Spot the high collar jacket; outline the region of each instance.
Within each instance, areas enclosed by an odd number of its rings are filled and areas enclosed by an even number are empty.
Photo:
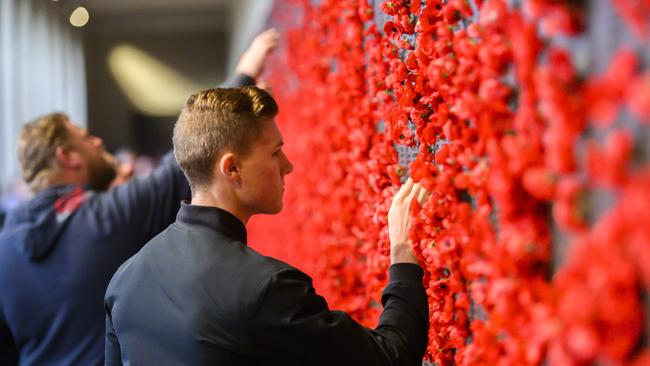
[[[343,312],[330,310],[325,300],[315,292],[310,276],[283,262],[260,254],[247,246],[246,226],[234,216],[218,208],[182,204],[175,223],[144,246],[140,252],[122,265],[109,284],[105,299],[107,314],[106,365],[161,365],[421,365],[427,342],[428,310],[420,266],[412,264],[392,265],[389,272],[390,279],[382,297],[384,309],[376,330],[364,328]]]

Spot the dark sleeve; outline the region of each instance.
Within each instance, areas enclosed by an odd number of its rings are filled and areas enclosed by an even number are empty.
[[[116,336],[112,321],[110,310],[107,308],[106,320],[105,347],[105,366],[122,365],[121,358],[121,350],[117,336]]]
[[[18,365],[18,351],[14,343],[13,338],[9,329],[2,319],[0,317],[0,365],[8,365],[6,366]]]
[[[253,320],[251,332],[253,338],[250,347],[258,360],[272,360],[272,364],[295,365],[397,365],[420,366],[426,349],[428,324],[428,308],[424,289],[422,285],[422,270],[416,264],[400,264],[391,266],[389,283],[381,299],[385,307],[377,329],[366,329],[343,312],[330,310],[325,300],[315,292],[308,275],[293,269],[281,270],[269,276],[259,295],[259,307]]]
[[[402,349],[408,349],[408,353],[417,356],[419,366],[426,350],[428,341],[429,317],[427,297],[422,283],[423,271],[418,265],[406,263],[393,264],[389,269],[389,283],[382,294],[382,304],[384,308],[376,330],[387,336],[391,334],[390,338],[401,344]]]
[[[158,167],[148,176],[135,178],[100,195],[98,202],[100,206],[97,211],[103,213],[103,221],[109,231],[124,230],[132,240],[129,241],[142,245],[173,222],[182,200],[188,200],[191,196],[189,186],[184,175],[176,163],[172,152],[168,152],[164,157]]]
[[[255,79],[245,74],[235,74],[220,85],[220,87],[224,88],[228,88],[248,86],[252,86],[256,84]]]
[[[126,183],[100,194],[99,203],[101,207],[99,211],[104,213],[102,220],[108,227],[108,231],[121,230],[127,230],[132,238],[137,239],[138,244],[143,245],[174,221],[182,200],[191,200],[191,191],[183,173],[176,163],[173,152],[169,152],[163,158],[160,164],[149,176],[136,178]],[[238,74],[222,84],[223,87],[236,87],[254,85],[255,80],[244,74]]]

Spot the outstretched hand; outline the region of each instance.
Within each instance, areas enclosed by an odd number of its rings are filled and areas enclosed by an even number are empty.
[[[111,183],[109,188],[116,187],[129,181],[133,177],[135,172],[133,163],[122,163],[117,166],[116,171],[116,177]]]
[[[236,67],[235,71],[240,74],[245,74],[255,79],[259,77],[263,69],[265,60],[270,51],[274,49],[277,45],[279,40],[279,34],[275,29],[271,28],[263,32],[256,36],[249,47],[242,55]]]
[[[388,228],[391,247],[390,259],[392,264],[397,263],[418,263],[417,259],[408,239],[408,234],[411,224],[411,218],[410,209],[412,201],[416,199],[420,206],[424,204],[431,194],[419,184],[421,183],[414,183],[410,177],[402,186],[393,199],[388,215]]]

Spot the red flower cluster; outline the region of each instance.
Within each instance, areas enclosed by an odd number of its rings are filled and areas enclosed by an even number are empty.
[[[536,365],[545,362],[561,365],[648,363],[650,352],[640,345],[645,315],[641,298],[650,284],[650,189],[650,164],[634,161],[635,135],[617,123],[622,108],[643,124],[650,122],[650,73],[639,70],[634,52],[621,49],[605,73],[582,75],[574,67],[571,53],[552,42],[554,36],[579,37],[586,12],[576,1],[526,0],[521,8],[511,8],[506,0],[393,0],[380,3],[389,20],[377,23],[380,16],[366,0],[323,0],[317,5],[307,0],[276,4],[275,20],[286,32],[286,41],[268,75],[282,113],[278,117],[295,170],[288,178],[284,212],[279,219],[259,219],[251,225],[251,241],[261,250],[297,264],[314,277],[317,290],[325,295],[332,307],[344,309],[368,326],[374,325],[380,312],[379,298],[386,281],[389,245],[385,218],[391,199],[406,171],[433,193],[429,202],[413,213],[418,218],[410,235],[425,271],[431,325],[427,358],[441,365]],[[399,165],[394,144],[408,145],[419,152],[408,167]],[[570,240],[568,256],[552,275],[553,247]],[[601,194],[615,195],[611,207],[599,216],[589,205]],[[644,10],[645,2],[616,2]]]
[[[647,37],[650,30],[650,1],[646,0],[612,0],[613,3],[616,9],[632,31],[638,36],[642,38]]]

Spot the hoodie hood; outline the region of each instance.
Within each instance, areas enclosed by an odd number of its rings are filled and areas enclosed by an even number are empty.
[[[60,235],[67,224],[83,203],[93,192],[85,191],[83,186],[77,185],[67,185],[49,188],[38,193],[34,198],[13,210],[8,214],[3,228],[2,235],[10,245],[33,261],[40,261],[47,257],[55,247]]]

